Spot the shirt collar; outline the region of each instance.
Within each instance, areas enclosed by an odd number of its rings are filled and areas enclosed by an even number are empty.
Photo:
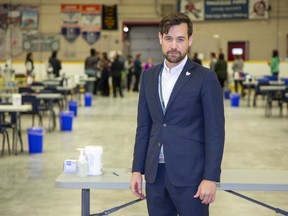
[[[169,72],[175,71],[179,71],[180,74],[183,69],[185,65],[188,58],[187,55],[186,55],[182,61],[179,63],[181,64],[179,64],[171,69],[171,70],[168,68],[166,64],[166,60],[164,60],[164,71]]]

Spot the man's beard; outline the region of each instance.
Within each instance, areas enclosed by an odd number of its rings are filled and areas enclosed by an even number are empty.
[[[173,63],[178,63],[182,61],[185,57],[189,51],[190,47],[188,47],[186,51],[187,52],[185,52],[182,54],[180,54],[182,53],[176,50],[171,50],[165,53],[164,52],[164,56],[168,62]]]

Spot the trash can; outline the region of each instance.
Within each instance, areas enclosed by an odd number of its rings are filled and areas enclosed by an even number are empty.
[[[231,91],[230,89],[224,89],[224,98],[226,99],[230,99],[230,95]]]
[[[29,152],[30,154],[37,153],[42,153],[43,151],[43,142],[44,132],[44,128],[38,127],[31,127],[33,128],[28,128],[28,136]]]
[[[84,95],[85,101],[85,106],[88,107],[92,106],[92,93],[85,93],[85,97]]]
[[[73,111],[62,111],[60,114],[60,125],[61,131],[72,131],[72,129],[74,113]]]
[[[239,107],[240,98],[240,94],[235,93],[231,93],[233,94],[230,94],[230,99],[232,108],[233,107]]]
[[[72,101],[69,101],[68,105],[69,103],[69,111],[72,111],[73,112],[75,117],[77,116],[78,102],[76,101],[70,100]]]

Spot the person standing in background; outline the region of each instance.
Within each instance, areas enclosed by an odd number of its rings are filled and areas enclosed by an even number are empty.
[[[49,59],[49,63],[52,67],[53,69],[52,73],[53,73],[55,77],[59,77],[60,75],[60,70],[62,69],[61,62],[58,58],[57,60],[57,51],[53,51],[50,58]]]
[[[27,84],[30,85],[31,85],[34,80],[35,75],[34,72],[34,65],[33,56],[32,52],[28,52],[30,53],[27,53],[25,63],[26,72]]]
[[[116,97],[117,97],[117,88],[118,88],[120,96],[123,97],[121,82],[122,74],[123,69],[124,71],[124,66],[123,62],[118,59],[120,58],[119,54],[116,54],[114,61],[112,62],[111,69],[112,80],[113,88],[113,96]]]
[[[244,88],[243,84],[244,74],[243,75],[244,62],[241,56],[242,55],[234,55],[234,59],[232,67],[233,73],[232,77],[233,76],[235,88],[235,92],[238,93],[238,85],[240,84],[242,88],[241,93],[243,97],[244,95]]]
[[[142,62],[141,57],[142,57],[141,53],[138,53],[136,56],[135,60],[134,61],[134,69],[135,81],[133,91],[135,92],[139,92],[139,83],[142,71]]]
[[[211,59],[210,64],[210,69],[213,71],[215,71],[215,66],[217,61],[216,54],[213,52],[212,51],[210,55]]]
[[[196,63],[199,63],[197,64],[202,65],[202,62],[200,58],[199,60],[198,53],[194,53],[194,56],[192,60]]]
[[[126,87],[128,92],[129,92],[131,87],[132,77],[134,73],[134,65],[133,58],[130,54],[129,56],[128,54],[127,59],[125,62],[125,68],[127,72],[127,85]]]
[[[28,52],[30,53],[27,53],[25,62],[26,74],[28,76],[33,76],[34,66],[33,56],[32,52]]]
[[[270,62],[267,63],[269,64],[271,73],[275,78],[276,79],[278,80],[279,71],[279,67],[280,61],[279,54],[278,50],[273,50],[272,54],[272,58]]]
[[[224,88],[225,82],[226,81],[228,76],[227,67],[227,60],[226,62],[225,57],[223,53],[221,53],[220,52],[219,57],[215,65],[215,71],[217,75],[219,82],[222,88]]]
[[[98,88],[98,77],[97,79],[98,63],[99,59],[97,55],[96,57],[96,50],[93,48],[91,48],[90,51],[90,56],[88,56],[85,60],[85,66],[84,64],[85,73],[88,77],[92,77],[96,79],[95,80],[93,83],[92,89],[88,88],[91,86],[86,86],[87,90],[87,91],[92,93],[97,94]]]
[[[110,94],[109,82],[110,70],[110,63],[106,52],[104,52],[102,53],[101,66],[101,79],[100,77],[101,92],[102,96],[109,96]]]
[[[147,61],[144,66],[144,70],[146,70],[152,68],[154,66],[153,61],[151,57],[150,56],[147,60]]]
[[[142,191],[142,174],[145,174],[146,186],[146,199],[149,216],[192,216],[209,216],[209,204],[214,201],[216,193],[216,182],[220,182],[221,164],[224,146],[225,126],[223,98],[223,91],[214,72],[190,60],[187,55],[192,44],[192,37],[193,29],[192,22],[188,16],[182,13],[167,15],[160,21],[158,37],[165,58],[163,63],[144,71],[141,80],[138,108],[137,126],[132,167],[132,174],[130,185],[133,194],[141,199],[145,197]]]

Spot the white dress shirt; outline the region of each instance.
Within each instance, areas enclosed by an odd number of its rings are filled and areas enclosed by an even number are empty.
[[[178,65],[170,69],[168,68],[166,64],[166,59],[164,62],[164,66],[162,71],[162,75],[159,77],[163,78],[160,80],[161,84],[161,86],[159,82],[159,91],[159,95],[164,104],[162,104],[163,112],[165,112],[166,107],[169,101],[170,96],[177,80],[181,73],[186,63],[188,57],[186,56]],[[162,144],[159,158],[159,163],[163,163],[165,162],[164,157],[163,146]],[[162,89],[160,89],[161,88],[162,86]]]

